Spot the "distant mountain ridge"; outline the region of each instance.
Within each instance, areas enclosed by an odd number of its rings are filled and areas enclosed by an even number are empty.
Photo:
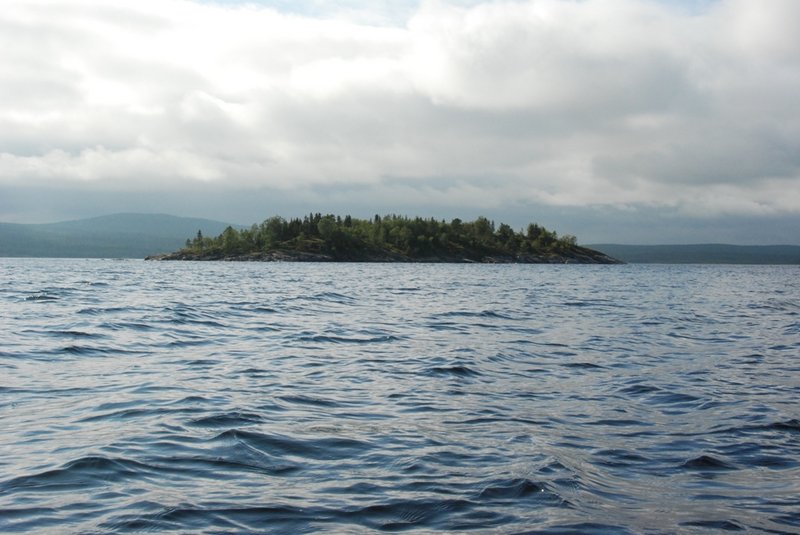
[[[121,213],[84,219],[42,224],[28,224],[0,223],[0,257],[143,258],[148,255],[172,251],[183,246],[186,239],[195,236],[198,230],[207,235],[218,235],[230,224],[207,219],[182,217],[163,214]]]
[[[591,248],[628,263],[702,264],[800,264],[800,245],[779,245],[749,246],[718,244],[657,245],[593,244],[587,246]]]

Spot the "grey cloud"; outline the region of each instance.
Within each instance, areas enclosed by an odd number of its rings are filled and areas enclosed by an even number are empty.
[[[699,187],[709,184],[752,184],[775,177],[792,177],[800,174],[800,146],[787,140],[773,141],[761,139],[726,139],[720,134],[723,139],[696,139],[692,142],[669,145],[659,149],[627,155],[597,157],[594,168],[598,174],[613,177],[647,177],[653,180],[677,186],[693,185]]]
[[[799,49],[789,19],[797,14],[797,2],[757,3],[722,0],[704,12],[685,12],[646,0],[584,1],[544,0],[504,3],[426,3],[416,9],[407,27],[370,25],[359,15],[352,20],[303,17],[250,5],[229,7],[178,0],[109,5],[99,0],[41,2],[11,0],[0,16],[0,184],[10,188],[24,184],[142,192],[214,185],[221,191],[272,191],[293,199],[363,203],[393,199],[408,205],[461,206],[466,210],[499,209],[520,204],[570,206],[662,206],[696,213],[707,200],[723,213],[797,213],[792,194],[774,195],[782,188],[800,192],[800,106]]]

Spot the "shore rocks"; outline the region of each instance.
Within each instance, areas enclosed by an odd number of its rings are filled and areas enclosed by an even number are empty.
[[[480,256],[465,257],[465,255],[421,257],[416,258],[396,253],[387,252],[332,255],[291,250],[281,250],[235,255],[212,253],[205,254],[180,251],[172,253],[148,256],[144,260],[153,261],[222,261],[245,262],[375,262],[398,263],[439,263],[550,264],[619,264],[623,262],[596,251],[581,247],[575,247],[572,251],[548,252],[539,254]]]

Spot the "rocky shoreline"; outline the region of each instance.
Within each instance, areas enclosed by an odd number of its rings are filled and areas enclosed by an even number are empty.
[[[412,257],[392,252],[368,253],[353,255],[342,254],[335,256],[327,254],[290,250],[277,250],[266,252],[228,255],[220,253],[211,253],[207,254],[181,251],[164,254],[147,256],[144,260],[153,261],[218,261],[241,262],[361,262],[406,263],[475,263],[498,264],[619,264],[623,262],[597,251],[581,247],[577,247],[570,251],[550,252],[539,254],[475,256],[469,257],[462,255],[423,257]]]

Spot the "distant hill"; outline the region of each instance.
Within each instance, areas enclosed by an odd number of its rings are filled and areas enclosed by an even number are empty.
[[[628,263],[657,263],[678,264],[682,263],[735,264],[800,264],[800,246],[790,245],[744,246],[717,244],[671,245],[630,245],[608,244],[596,244],[587,246]]]
[[[0,223],[0,257],[76,257],[99,258],[143,258],[148,255],[173,251],[183,246],[187,238],[193,238],[199,229],[206,235],[218,235],[227,227],[228,223],[204,219],[179,217],[161,214],[145,214],[123,213],[86,219],[44,224],[24,224]]]

